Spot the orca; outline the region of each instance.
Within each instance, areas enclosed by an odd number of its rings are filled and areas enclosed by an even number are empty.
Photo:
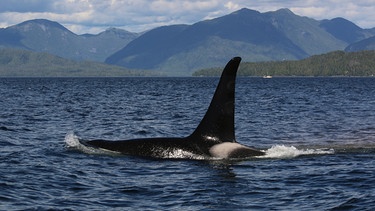
[[[265,152],[237,143],[235,136],[234,122],[235,106],[235,83],[236,75],[241,59],[240,57],[235,57],[228,62],[223,71],[220,80],[208,109],[206,113],[198,126],[192,134],[186,137],[175,138],[171,137],[163,138],[145,138],[115,141],[109,140],[90,140],[82,142],[84,145],[108,151],[119,153],[126,155],[135,156],[157,158],[173,158],[192,159],[197,158],[210,159],[214,158],[219,159],[240,159],[265,155]]]

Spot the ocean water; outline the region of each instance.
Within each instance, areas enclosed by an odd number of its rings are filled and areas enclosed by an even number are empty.
[[[199,123],[209,104],[219,78],[0,78],[0,210],[207,210],[375,210],[375,78],[339,78],[238,78],[236,86],[236,136],[239,143],[265,150],[266,156],[238,161],[228,160],[149,159],[109,154],[77,148],[78,138],[115,140],[148,137],[176,137],[189,135]]]

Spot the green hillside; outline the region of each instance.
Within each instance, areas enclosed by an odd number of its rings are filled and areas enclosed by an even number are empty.
[[[375,75],[375,51],[346,52],[342,51],[335,51],[329,53],[310,57],[302,60],[294,61],[283,61],[261,62],[246,62],[241,64],[239,70],[238,75],[245,76],[261,76],[265,75],[282,76],[371,76]],[[194,72],[192,76],[218,76],[221,74],[222,68],[211,68],[209,69],[204,69]]]
[[[63,58],[46,53],[39,53],[18,49],[2,48],[4,49],[0,49],[0,77],[95,77],[118,76],[142,76],[151,75],[151,73],[146,71],[129,70],[121,67],[95,62],[83,61],[75,61]]]

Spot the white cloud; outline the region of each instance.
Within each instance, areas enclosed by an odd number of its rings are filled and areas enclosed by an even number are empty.
[[[191,24],[199,21],[203,19],[209,19],[224,15],[244,7],[262,12],[273,11],[282,8],[288,8],[298,15],[306,16],[320,20],[323,19],[330,19],[336,17],[343,17],[355,23],[361,27],[368,28],[375,27],[375,7],[374,0],[282,0],[255,0],[251,1],[245,0],[233,0],[229,1],[219,0],[110,0],[9,0],[0,0],[0,27],[5,27],[16,24],[30,19],[43,18],[59,22],[74,32],[79,34],[84,33],[97,33],[109,27],[117,27],[132,31],[139,32],[163,25],[178,24],[186,23]]]
[[[228,2],[223,5],[229,10],[236,10],[240,9],[240,6],[238,4],[234,3],[231,1]]]

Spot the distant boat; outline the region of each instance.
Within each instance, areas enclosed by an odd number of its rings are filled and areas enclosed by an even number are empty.
[[[273,77],[270,75],[265,75],[264,74],[263,78],[269,79]]]

